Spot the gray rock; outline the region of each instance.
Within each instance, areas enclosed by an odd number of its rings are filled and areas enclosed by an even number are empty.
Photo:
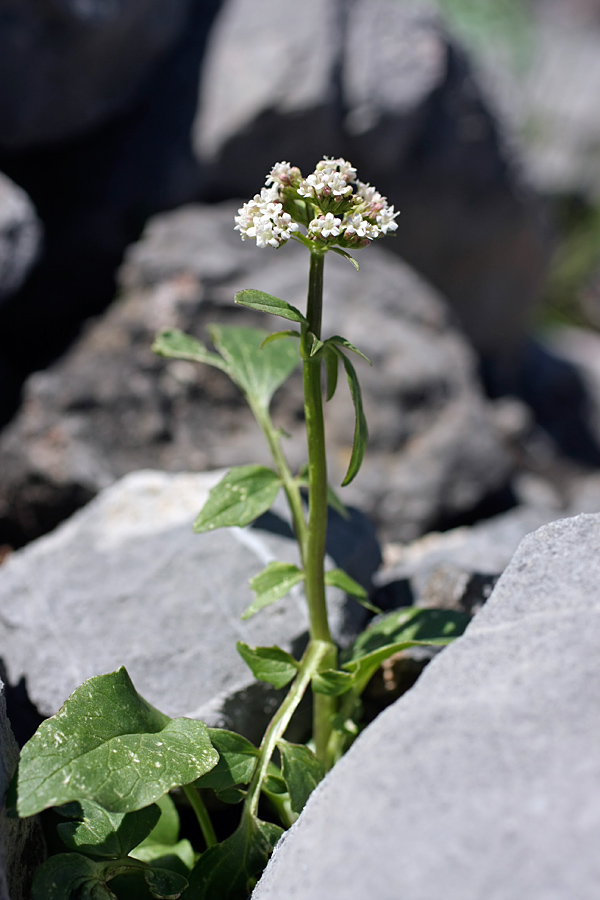
[[[2,0],[0,7],[3,25],[0,35],[0,82],[11,87],[3,90],[0,106],[0,146],[10,150],[77,137],[130,106],[144,80],[180,33],[191,0],[121,0],[117,3],[95,0],[84,3],[73,0],[64,0],[58,5],[50,0]]]
[[[285,897],[291,900],[362,900],[366,897],[463,900],[531,898],[535,900],[596,900],[600,870],[596,836],[600,821],[600,761],[593,750],[599,739],[600,674],[597,663],[600,646],[600,610],[598,606],[600,515],[584,515],[550,524],[524,540],[489,601],[464,634],[433,661],[415,687],[374,722],[312,796],[299,820],[280,845],[252,897],[256,900]]]
[[[195,140],[199,160],[208,171],[205,197],[253,196],[276,160],[288,159],[308,173],[323,154],[347,156],[358,169],[359,177],[376,185],[403,213],[393,248],[447,296],[459,314],[463,327],[478,349],[504,369],[511,364],[526,331],[547,264],[532,211],[509,166],[494,123],[462,51],[448,37],[430,4],[375,0],[363,3],[346,0],[310,0],[294,10],[292,26],[287,8],[275,0],[228,0],[223,6],[211,38],[205,65]]]
[[[9,684],[25,678],[29,697],[43,716],[55,713],[73,689],[89,677],[126,666],[140,694],[170,716],[186,715],[241,731],[257,741],[278,696],[271,687],[257,683],[236,651],[236,641],[265,646],[276,644],[299,653],[306,638],[307,618],[300,590],[245,622],[239,618],[253,600],[247,581],[273,559],[298,562],[295,541],[257,528],[224,529],[201,535],[192,534],[192,524],[210,489],[224,474],[169,474],[148,471],[131,474],[110,488],[53,533],[10,556],[0,569],[0,655],[4,660]],[[364,621],[364,609],[335,590],[330,598],[332,632],[343,645]],[[362,580],[369,580],[378,560],[368,542],[363,541]],[[349,543],[357,540],[346,530]]]
[[[4,695],[4,684],[0,679],[0,900],[30,900],[31,883],[35,870],[43,861],[45,852],[40,828],[36,819],[22,820],[8,816],[5,803],[7,790],[18,763],[18,747],[6,714],[6,703]]]
[[[42,233],[41,225],[31,202],[26,193],[0,172],[0,303],[19,288],[39,253]]]
[[[237,389],[215,370],[184,362],[159,360],[149,350],[155,333],[162,328],[178,328],[204,338],[206,324],[215,321],[277,329],[276,320],[232,305],[235,290],[254,286],[303,307],[309,262],[304,248],[291,243],[275,255],[241,242],[232,227],[233,204],[190,207],[154,218],[142,240],[130,250],[122,274],[123,294],[101,321],[94,323],[60,363],[28,379],[22,411],[0,438],[0,539],[13,544],[43,533],[116,478],[138,468],[201,469],[268,460],[267,449]],[[332,253],[326,261],[324,334],[343,333],[374,361],[373,369],[357,360],[371,436],[365,467],[354,483],[343,492],[344,501],[372,516],[388,538],[408,540],[468,509],[505,484],[511,468],[492,405],[484,399],[477,380],[474,358],[440,297],[395,256],[378,246],[362,252],[360,273]],[[354,415],[346,385],[341,382],[337,394],[326,410],[332,484],[342,482],[352,442]],[[300,466],[306,458],[302,424],[301,380],[298,373],[274,399],[274,418],[292,436],[285,449],[293,466]]]

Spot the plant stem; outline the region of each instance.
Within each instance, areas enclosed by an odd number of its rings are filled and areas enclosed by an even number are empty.
[[[304,559],[306,597],[309,613],[311,639],[326,642],[330,648],[323,661],[322,668],[336,668],[336,650],[331,638],[328,621],[324,579],[324,566],[327,530],[327,467],[321,379],[321,358],[309,356],[314,334],[320,340],[323,297],[324,254],[312,251],[311,257],[306,317],[308,324],[303,330],[301,340],[301,354],[303,361],[303,380],[308,453],[309,513],[306,547]],[[315,693],[313,707],[313,733],[317,758],[328,768],[328,745],[331,732],[331,718],[335,709],[335,699]]]
[[[270,722],[261,742],[257,764],[245,800],[245,810],[252,815],[256,816],[262,783],[266,775],[268,766],[278,741],[286,731],[293,713],[299,704],[313,676],[319,671],[323,659],[329,653],[329,644],[321,641],[311,641],[301,661],[298,672],[283,702]]]
[[[202,832],[207,848],[214,846],[217,842],[216,836],[207,810],[203,800],[197,788],[191,784],[183,786],[183,790],[194,811]]]

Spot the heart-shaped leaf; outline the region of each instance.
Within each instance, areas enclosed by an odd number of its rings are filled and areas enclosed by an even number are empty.
[[[300,813],[304,807],[308,798],[316,786],[324,778],[325,771],[323,766],[309,747],[280,740],[277,745],[281,755],[282,769],[282,774],[288,789],[291,807],[294,812]]]
[[[190,783],[212,768],[218,762],[218,754],[211,745],[205,724],[190,719],[180,718],[172,720],[154,708],[137,693],[125,668],[116,672],[92,678],[76,689],[56,715],[42,723],[35,734],[22,750],[19,768],[17,809],[21,816],[33,815],[48,807],[60,805],[76,800],[91,800],[111,812],[131,812],[149,805],[172,788]]]
[[[143,841],[148,837],[160,818],[160,810],[156,803],[131,813],[111,813],[89,800],[81,800],[57,808],[57,812],[62,816],[71,820],[57,824],[57,832],[64,844],[72,850],[95,857],[118,859],[126,856]]]
[[[210,490],[208,499],[194,523],[194,532],[199,533],[210,531],[221,527],[242,526],[248,525],[270,508],[276,497],[282,482],[275,472],[263,466],[251,465],[232,468],[217,485]]]
[[[250,587],[256,594],[254,601],[242,615],[242,619],[248,619],[260,610],[286,596],[293,587],[304,580],[304,574],[298,567],[293,564],[275,561],[269,563],[261,573],[250,580]]]
[[[250,289],[238,291],[235,296],[235,303],[250,308],[264,312],[273,314],[298,323],[307,324],[306,320],[302,313],[295,307],[283,300],[258,290]]]
[[[242,642],[238,642],[236,646],[238,651],[257,679],[271,684],[278,688],[284,687],[295,677],[299,664],[291,655],[277,646],[252,648]]]

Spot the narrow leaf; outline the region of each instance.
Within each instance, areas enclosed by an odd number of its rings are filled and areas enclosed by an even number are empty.
[[[311,344],[309,354],[311,358],[315,356],[321,349],[325,345],[318,337],[311,332],[308,335],[309,340],[310,338]]]
[[[217,325],[210,325],[209,330],[212,341],[226,363],[228,373],[249,400],[267,409],[274,393],[285,381],[297,365],[300,359],[298,342],[290,337],[280,339],[260,348],[269,334],[262,329]]]
[[[352,451],[347,473],[341,485],[346,486],[354,479],[360,468],[364,455],[368,438],[368,430],[362,402],[362,396],[359,381],[353,366],[342,352],[338,351],[344,365],[355,410],[355,426]]]
[[[292,330],[285,330],[270,334],[263,340],[259,348],[262,349],[269,344],[275,341],[286,337],[290,337],[300,339],[300,333],[296,331]]]
[[[247,900],[266,865],[276,844],[283,832],[280,827],[260,820],[253,816],[246,814],[235,832],[223,842],[205,851],[191,874],[186,900]]]
[[[252,648],[242,642],[238,642],[236,646],[238,651],[257,679],[271,684],[278,688],[283,687],[293,679],[298,669],[298,662],[288,653],[277,646]]]
[[[235,303],[249,308],[276,315],[281,317],[298,323],[307,324],[306,320],[302,313],[296,308],[285,301],[261,291],[252,289],[246,289],[236,293],[235,298]]]
[[[267,565],[261,573],[250,580],[250,587],[256,594],[255,600],[242,615],[242,619],[250,618],[260,610],[286,596],[293,587],[304,580],[304,573],[295,565],[288,563],[273,561]]]
[[[358,272],[359,270],[359,264],[351,255],[341,248],[337,247],[330,248],[336,253],[351,262],[351,263]]]
[[[471,618],[466,614],[447,610],[429,609],[414,607],[406,607],[394,611],[369,625],[356,639],[346,661],[355,660],[385,646],[408,640],[426,641],[430,639],[445,638],[453,638],[462,634]]]
[[[281,755],[282,769],[282,774],[288,789],[291,807],[294,812],[300,813],[304,807],[308,798],[316,786],[324,778],[325,770],[310,748],[304,745],[293,744],[281,739],[277,745]]]
[[[327,401],[330,401],[334,395],[337,387],[338,375],[338,366],[339,358],[337,353],[325,344],[324,358],[327,382],[327,390],[326,397]]]
[[[274,471],[262,466],[250,465],[231,469],[228,473],[215,487],[210,490],[208,499],[194,523],[194,532],[199,533],[210,531],[220,527],[244,526],[249,524],[270,508],[276,497],[282,482]]]
[[[349,691],[355,683],[355,676],[350,672],[335,670],[326,670],[313,676],[312,683],[313,691],[329,696],[339,696]]]
[[[56,828],[59,837],[69,849],[95,857],[116,859],[126,856],[146,838],[156,825],[160,817],[160,810],[156,803],[131,813],[111,813],[89,800],[71,802],[56,809],[58,813],[71,821],[59,823]]]
[[[173,358],[205,363],[227,372],[227,366],[223,359],[215,353],[209,352],[203,344],[193,337],[178,330],[170,330],[158,334],[151,349],[156,353],[164,357]]]
[[[325,585],[336,587],[353,597],[364,607],[377,614],[381,614],[381,610],[369,601],[367,592],[361,585],[340,569],[332,569],[325,573]]]
[[[258,749],[247,739],[233,732],[222,729],[208,728],[209,735],[213,745],[219,753],[219,761],[215,767],[195,782],[197,788],[211,788],[219,795],[240,784],[247,785],[252,777],[258,755]]]
[[[353,352],[359,356],[371,366],[372,366],[371,360],[354,345],[346,339],[338,335],[334,335],[325,342],[337,345]]]
[[[373,675],[385,660],[398,653],[416,646],[444,646],[451,642],[453,638],[434,638],[427,640],[409,640],[392,643],[352,661],[345,664],[343,668],[350,672],[354,677],[354,688],[357,694],[361,694]]]
[[[60,805],[75,800],[91,800],[111,812],[131,812],[149,805],[172,788],[190,783],[212,768],[219,759],[211,744],[204,723],[182,718],[171,720],[146,702],[136,691],[125,669],[121,668],[117,672],[92,678],[76,689],[57,714],[42,723],[33,737],[23,748],[19,767],[17,808],[21,816],[33,815],[48,807]]]

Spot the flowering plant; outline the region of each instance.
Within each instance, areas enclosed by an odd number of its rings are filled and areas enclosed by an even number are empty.
[[[296,327],[270,334],[259,329],[216,326],[210,331],[216,353],[191,336],[173,330],[159,334],[154,349],[162,356],[196,361],[221,369],[240,388],[264,434],[273,457],[273,468],[251,465],[232,468],[211,492],[193,527],[198,534],[221,527],[246,526],[269,509],[281,488],[287,497],[301,565],[273,561],[249,583],[255,595],[243,618],[283,599],[296,584],[303,584],[308,611],[310,640],[300,660],[279,647],[251,647],[240,641],[237,649],[257,679],[288,690],[257,748],[241,735],[185,718],[171,719],[140,698],[125,670],[92,678],[76,690],[56,715],[44,722],[22,751],[17,784],[17,812],[24,817],[54,807],[59,838],[70,852],[57,852],[37,871],[32,900],[135,900],[148,897],[199,900],[245,900],[284,830],[294,822],[314,787],[354,739],[360,727],[360,696],[374,673],[385,659],[418,643],[445,644],[465,626],[465,619],[456,613],[404,608],[369,625],[341,660],[329,628],[325,587],[337,586],[373,611],[366,590],[341,569],[324,570],[328,506],[345,509],[327,483],[322,375],[325,370],[327,401],[336,393],[340,363],[345,372],[355,410],[354,445],[343,484],[348,484],[360,470],[368,436],[359,381],[350,356],[367,357],[344,337],[321,335],[324,259],[330,249],[357,264],[348,252],[396,230],[396,211],[376,189],[358,180],[355,169],[346,160],[324,158],[307,178],[285,161],[274,165],[260,194],[241,207],[234,223],[243,240],[254,240],[259,248],[277,248],[294,239],[311,252],[306,312],[279,298],[250,288],[235,295],[238,304],[285,319]],[[292,473],[269,410],[272,396],[300,361],[302,366],[308,465]],[[292,716],[310,687],[313,695],[313,739],[303,746],[284,739]],[[201,852],[186,838],[180,841],[178,812],[169,791],[195,813],[204,840]],[[229,836],[217,835],[208,809],[216,803],[241,804],[237,827]]]

